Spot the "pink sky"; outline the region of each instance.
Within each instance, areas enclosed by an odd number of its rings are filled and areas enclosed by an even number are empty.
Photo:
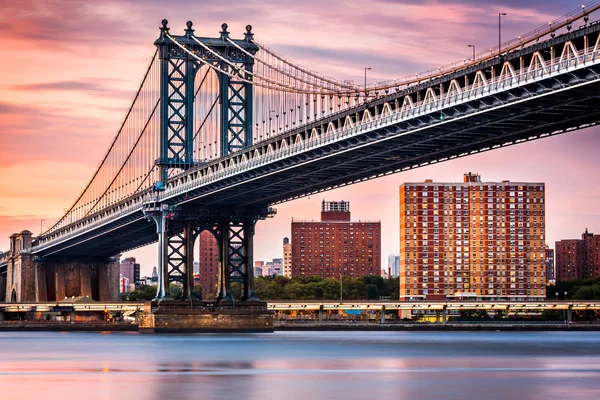
[[[486,1],[466,0],[444,1],[336,1],[318,0],[269,2],[254,0],[223,6],[221,1],[157,1],[92,1],[0,0],[0,13],[6,17],[0,25],[2,60],[0,69],[0,181],[4,183],[0,189],[0,249],[8,249],[8,235],[26,228],[38,234],[42,218],[45,226],[56,221],[88,181],[115,134],[151,56],[161,19],[168,18],[172,32],[182,32],[188,19],[193,21],[197,36],[217,36],[222,22],[227,22],[233,37],[242,37],[245,25],[252,24],[256,39],[301,64],[331,76],[362,82],[363,67],[371,67],[369,81],[388,79],[423,71],[471,56],[467,44],[475,44],[478,51],[497,45],[497,12],[507,12],[503,20],[503,38],[508,39],[524,33],[582,5],[578,2],[553,0],[517,1]],[[256,260],[266,260],[281,256],[282,237],[289,236],[291,219],[318,219],[321,199],[350,201],[354,219],[382,220],[382,265],[387,265],[387,254],[398,249],[398,186],[404,182],[430,178],[436,181],[461,181],[463,172],[479,172],[485,181],[504,180],[546,182],[547,243],[564,238],[578,237],[585,228],[600,232],[599,191],[595,175],[600,163],[596,154],[600,144],[597,127],[403,173],[277,206],[277,217],[257,224]],[[155,263],[155,248],[151,246],[131,253],[141,261],[145,275]]]

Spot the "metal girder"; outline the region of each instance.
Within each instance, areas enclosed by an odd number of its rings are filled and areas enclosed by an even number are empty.
[[[252,145],[252,95],[253,89],[252,85],[246,82],[236,80],[223,73],[218,73],[221,103],[221,155],[226,156],[236,151]],[[252,72],[253,63],[243,63],[243,68]],[[245,74],[244,79],[251,80],[253,75]],[[221,68],[225,70],[230,68],[226,65],[221,65]]]
[[[168,33],[167,21],[163,19],[163,26],[161,30],[161,37],[155,43],[159,50],[160,66],[160,100],[161,104],[160,123],[160,157],[156,162],[161,171],[161,180],[164,186],[168,178],[168,169],[173,168],[186,169],[193,165],[193,148],[194,124],[193,119],[194,85],[195,75],[199,68],[192,57],[178,48],[174,48],[165,38]],[[185,32],[192,35],[191,24]]]

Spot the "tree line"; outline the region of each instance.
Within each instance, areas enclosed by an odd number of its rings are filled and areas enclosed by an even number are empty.
[[[566,298],[572,300],[600,300],[600,277],[596,277],[596,278],[584,280],[577,280],[557,282],[553,285],[548,285],[546,292],[546,298],[550,300],[565,300],[565,292],[567,293]]]
[[[392,300],[399,300],[399,282],[398,278],[385,279],[376,275],[368,275],[363,277],[354,278],[347,276],[343,277],[342,282],[338,279],[315,276],[301,276],[289,278],[283,276],[255,278],[255,292],[257,297],[262,300],[340,300],[340,288],[342,292],[342,298],[346,300],[377,300],[383,296],[388,297]],[[156,296],[156,286],[143,286],[129,293],[121,293],[122,300],[136,301],[151,300]],[[242,294],[242,285],[238,282],[232,282],[230,288],[234,298],[240,299]],[[170,283],[170,296],[176,298],[181,294],[181,288],[178,284]],[[198,298],[202,298],[201,286],[195,285],[194,291]]]
[[[344,300],[377,300],[383,296],[388,297],[392,300],[399,300],[399,282],[398,278],[385,279],[377,274],[354,278],[349,276],[344,276],[341,283],[339,279],[331,278],[325,278],[318,276],[300,276],[289,278],[284,276],[268,277],[259,277],[255,279],[255,288],[256,296],[262,300],[340,300],[340,290]],[[241,295],[241,284],[232,284],[232,292],[236,297]]]

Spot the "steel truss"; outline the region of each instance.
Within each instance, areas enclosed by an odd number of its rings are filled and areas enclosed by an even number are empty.
[[[217,210],[180,208],[179,209],[156,203],[146,203],[144,212],[148,219],[154,220],[157,228],[159,248],[159,265],[157,269],[159,276],[156,300],[172,299],[169,289],[170,282],[179,282],[183,287],[181,299],[194,301],[193,263],[194,246],[197,238],[202,231],[209,230],[217,240],[219,247],[219,290],[217,299],[222,303],[233,304],[234,300],[230,287],[231,282],[242,282],[242,301],[256,301],[254,288],[253,263],[253,241],[256,221],[275,215],[274,210],[267,208],[254,208],[242,210],[221,209]]]
[[[158,47],[161,66],[160,91],[161,104],[160,127],[160,158],[155,162],[160,166],[161,172],[160,176],[163,183],[167,181],[169,168],[177,168],[186,169],[193,165],[193,138],[194,134],[193,123],[194,82],[196,73],[199,69],[195,61],[187,54],[178,49],[168,46],[164,37],[168,32],[167,21],[163,19],[163,25],[161,29],[161,37],[154,43]],[[189,25],[186,34],[194,33]]]
[[[160,96],[161,100],[160,133],[161,152],[156,164],[160,166],[163,187],[169,178],[169,168],[187,169],[194,165],[193,153],[194,127],[194,85],[196,73],[202,65],[217,66],[221,70],[232,70],[232,77],[219,71],[217,75],[219,80],[221,135],[220,149],[223,156],[252,145],[252,104],[253,92],[250,73],[238,71],[252,71],[254,59],[239,50],[234,46],[241,47],[250,54],[254,54],[259,48],[248,40],[250,33],[247,33],[247,40],[230,43],[226,24],[222,25],[221,37],[217,39],[195,37],[192,23],[188,21],[184,36],[177,36],[177,40],[185,44],[191,54],[174,45],[169,36],[168,20],[163,20],[160,37],[154,42],[159,50],[161,66]],[[202,55],[201,61],[192,55]]]

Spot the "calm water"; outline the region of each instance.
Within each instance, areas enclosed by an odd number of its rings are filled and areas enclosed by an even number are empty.
[[[573,332],[569,333],[455,332],[411,333],[397,332],[281,332],[272,334],[222,335],[159,335],[80,333],[0,333],[0,399],[161,399],[284,399],[462,399],[600,399],[600,333]]]

